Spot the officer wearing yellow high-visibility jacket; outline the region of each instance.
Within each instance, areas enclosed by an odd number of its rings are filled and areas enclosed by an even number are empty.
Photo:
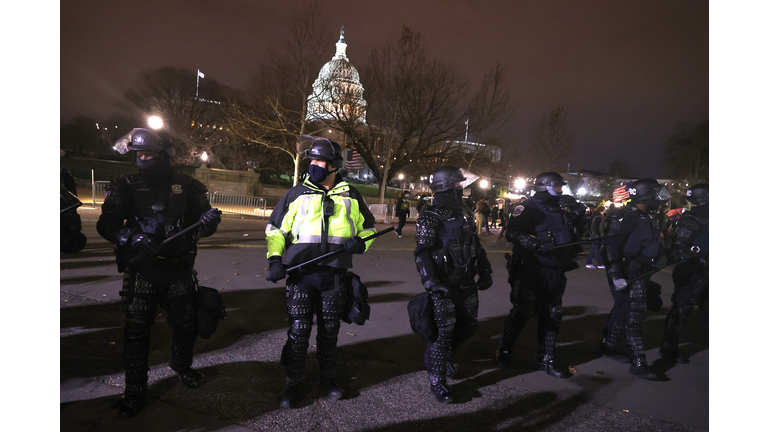
[[[310,336],[313,317],[317,313],[317,355],[320,372],[320,386],[331,398],[340,399],[345,395],[335,376],[335,357],[340,321],[344,307],[343,291],[348,268],[352,266],[352,254],[365,252],[374,240],[365,243],[362,239],[375,233],[374,218],[359,192],[340,178],[337,171],[344,163],[339,145],[325,138],[306,136],[301,137],[312,139],[312,144],[304,156],[311,159],[308,178],[301,184],[291,188],[275,207],[266,228],[269,265],[269,280],[275,282],[286,277],[285,268],[303,263],[322,254],[340,249],[346,251],[287,274],[286,294],[287,309],[290,326],[287,341],[282,351],[281,364],[287,367],[285,383],[280,402],[282,408],[296,407]]]

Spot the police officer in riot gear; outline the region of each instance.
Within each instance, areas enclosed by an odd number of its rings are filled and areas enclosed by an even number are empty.
[[[563,315],[562,298],[566,285],[565,272],[578,268],[575,255],[581,250],[579,246],[555,247],[579,240],[587,230],[586,205],[578,203],[572,196],[562,194],[562,187],[567,184],[559,173],[546,172],[537,176],[534,182],[534,196],[515,206],[510,216],[505,232],[506,239],[513,244],[513,255],[508,260],[509,280],[512,290],[510,296],[512,307],[504,325],[504,330],[496,356],[497,362],[504,367],[509,366],[511,351],[515,342],[528,320],[534,313],[538,314],[538,347],[533,366],[556,378],[567,378],[566,372],[555,364],[555,341]]]
[[[478,237],[476,224],[472,212],[462,206],[462,191],[468,180],[459,169],[451,166],[439,167],[430,177],[429,185],[434,195],[433,205],[425,206],[417,219],[415,262],[425,288],[431,295],[435,323],[438,331],[436,339],[428,341],[425,360],[432,393],[440,403],[449,403],[453,401],[454,395],[446,380],[446,376],[452,376],[455,372],[450,360],[462,344],[474,334],[477,328],[478,302],[478,289],[487,289],[492,285],[491,266]],[[475,281],[476,274],[480,278]]]
[[[654,216],[656,211],[671,197],[667,190],[653,178],[641,178],[628,185],[629,199],[625,206],[606,213],[607,235],[613,237],[605,239],[601,250],[611,293],[615,302],[602,333],[605,337],[599,348],[599,355],[624,363],[631,363],[629,373],[647,380],[659,380],[659,376],[648,368],[643,346],[642,332],[643,312],[650,305],[649,301],[660,293],[660,285],[651,281],[648,273],[665,266],[667,261],[663,251],[658,221]],[[629,355],[625,355],[617,349],[623,335]]]
[[[73,192],[61,182],[60,185],[60,252],[69,254],[78,252],[83,249],[86,243],[86,238],[81,231],[82,227],[81,220],[76,208],[82,205],[82,204]]]
[[[706,333],[708,333],[708,249],[709,243],[708,184],[696,184],[687,191],[687,199],[691,204],[691,209],[683,213],[677,223],[671,249],[671,260],[677,263],[672,275],[675,286],[672,298],[672,305],[666,318],[665,331],[660,353],[663,358],[674,363],[688,363],[688,359],[678,351],[680,333],[686,319],[697,304],[701,313],[702,324]]]
[[[115,147],[120,153],[135,152],[139,172],[118,178],[109,184],[97,227],[99,234],[115,245],[118,270],[124,273],[121,306],[126,314],[124,334],[125,394],[114,406],[124,415],[133,416],[145,406],[147,397],[147,380],[150,331],[155,319],[157,303],[168,312],[167,321],[173,329],[170,366],[188,387],[197,387],[203,375],[191,368],[193,357],[193,346],[197,336],[197,310],[196,303],[197,273],[194,268],[197,239],[213,235],[221,219],[218,210],[211,208],[207,198],[207,189],[202,183],[185,174],[173,170],[170,163],[175,151],[170,141],[147,129],[136,128],[116,141]],[[199,221],[203,222],[200,227],[165,244],[162,241]]]
[[[341,318],[345,305],[343,296],[346,289],[347,269],[352,266],[352,255],[364,253],[373,241],[364,242],[363,238],[375,234],[374,219],[360,193],[341,179],[338,170],[344,165],[340,146],[326,138],[304,135],[300,139],[312,141],[304,156],[311,160],[308,176],[303,183],[290,189],[275,206],[266,228],[269,265],[269,280],[275,283],[287,276],[286,291],[289,327],[287,340],[282,352],[281,364],[287,368],[280,404],[281,408],[293,408],[297,406],[314,314],[317,314],[317,357],[320,369],[320,386],[330,398],[341,399],[345,395],[336,378],[336,347]],[[302,268],[286,275],[286,268],[300,264],[325,253],[341,249],[346,251]]]

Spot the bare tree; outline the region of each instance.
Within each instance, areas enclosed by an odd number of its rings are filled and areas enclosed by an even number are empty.
[[[197,79],[196,72],[172,67],[164,67],[159,69],[146,71],[140,74],[134,86],[126,91],[124,97],[128,103],[122,105],[127,115],[144,123],[149,116],[156,115],[161,117],[165,124],[164,128],[171,136],[177,151],[176,162],[182,164],[192,163],[205,151],[210,156],[226,167],[224,161],[216,157],[216,150],[225,146],[227,137],[222,124],[222,112],[220,103],[223,93],[222,86],[214,80],[208,78],[201,87],[200,98],[197,97]]]
[[[257,73],[252,75],[249,87],[244,91],[230,93],[226,109],[226,125],[229,130],[233,145],[242,147],[250,144],[277,150],[285,153],[292,159],[294,171],[294,185],[297,184],[302,150],[298,137],[304,134],[317,134],[319,125],[313,125],[307,118],[308,100],[312,94],[312,83],[325,57],[331,40],[325,24],[321,19],[321,11],[318,2],[313,1],[306,8],[295,12],[289,25],[290,37],[282,44],[277,47],[270,45]]]
[[[568,130],[567,119],[567,112],[562,105],[558,105],[550,112],[543,115],[541,121],[532,128],[530,132],[531,147],[527,155],[528,162],[537,169],[538,173],[549,171],[555,171],[563,168],[563,162],[569,156],[573,154],[573,138]]]
[[[666,163],[672,178],[688,179],[692,185],[708,179],[709,171],[709,129],[708,120],[694,124],[688,123],[682,123],[678,125],[676,130],[668,139],[665,149]]]
[[[482,88],[477,96],[467,97],[468,82],[451,68],[428,58],[419,32],[404,26],[398,40],[379,50],[373,50],[361,75],[361,80],[366,85],[367,117],[365,123],[359,120],[359,110],[333,110],[327,113],[331,120],[326,122],[327,126],[343,132],[347,138],[346,143],[360,154],[378,181],[380,199],[383,199],[387,183],[410,164],[415,163],[423,167],[435,168],[443,163],[447,155],[459,148],[459,140],[464,134],[464,122],[469,112],[477,113],[479,124],[493,125],[500,122],[492,120],[510,113],[502,109],[494,110],[488,106],[507,107],[508,93],[504,83],[503,70],[498,66],[483,82]],[[330,96],[335,98],[333,106],[352,106],[359,95],[352,92],[337,91]]]

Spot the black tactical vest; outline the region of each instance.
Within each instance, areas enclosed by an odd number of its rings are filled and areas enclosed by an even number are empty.
[[[451,210],[434,208],[434,214],[442,221],[437,232],[435,248],[431,255],[438,268],[440,280],[450,283],[454,283],[460,279],[472,278],[476,273],[476,259],[478,246],[475,242],[476,236],[476,226],[474,216],[468,211],[464,209],[455,209]]]

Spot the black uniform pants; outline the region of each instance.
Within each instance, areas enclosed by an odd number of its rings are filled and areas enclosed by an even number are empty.
[[[451,288],[447,296],[432,295],[433,313],[438,332],[436,340],[428,342],[427,351],[427,368],[431,384],[445,381],[446,363],[454,353],[456,353],[461,345],[474,335],[478,326],[477,318],[478,314],[478,292],[476,288],[463,289],[459,288]]]
[[[398,216],[399,220],[398,226],[397,226],[396,230],[395,230],[398,235],[402,235],[402,230],[406,223],[407,216],[404,212],[400,212]]]
[[[126,393],[142,393],[146,391],[147,385],[148,359],[150,332],[156,316],[156,307],[158,303],[168,314],[167,322],[173,330],[170,367],[175,370],[182,370],[190,367],[192,363],[194,343],[197,336],[197,321],[196,292],[197,282],[196,273],[193,269],[177,272],[171,283],[152,283],[137,272],[129,269],[124,272],[123,288],[120,292],[122,309],[126,314],[126,322],[124,328],[124,360],[126,372]]]
[[[670,350],[677,350],[681,331],[685,321],[697,305],[701,314],[702,327],[708,337],[708,310],[709,306],[708,293],[708,271],[700,269],[694,266],[688,266],[678,265],[673,272],[674,290],[672,297],[672,305],[667,315],[665,329],[663,347]]]
[[[297,383],[301,381],[304,369],[314,315],[317,314],[317,356],[321,375],[325,377],[335,377],[336,348],[341,318],[344,308],[344,297],[346,270],[320,267],[306,272],[298,272],[288,276],[286,290],[287,312],[290,326],[287,340],[282,352],[281,364],[287,367],[286,376],[286,383]]]
[[[504,329],[500,345],[502,350],[511,350],[529,318],[534,314],[538,314],[537,334],[539,345],[539,354],[546,354],[553,357],[555,337],[559,330],[563,315],[562,298],[565,290],[567,279],[564,273],[558,270],[543,268],[536,266],[523,264],[519,267],[516,280],[511,288],[510,299],[512,307],[508,316],[505,320]]]

